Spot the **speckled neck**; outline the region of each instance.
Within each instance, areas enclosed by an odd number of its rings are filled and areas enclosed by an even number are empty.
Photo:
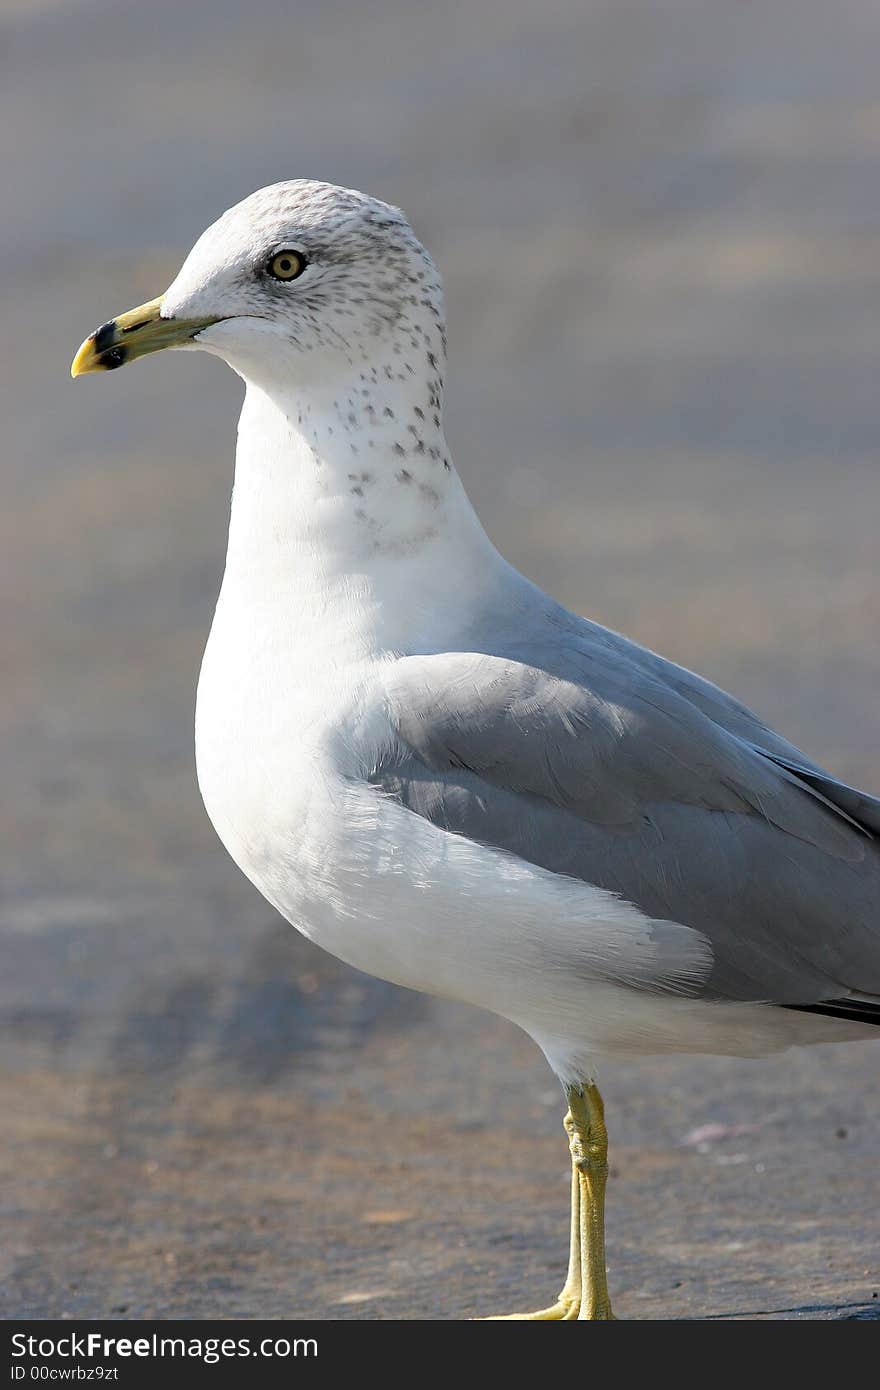
[[[356,370],[344,384],[265,390],[249,384],[240,424],[224,595],[255,604],[271,603],[281,594],[303,624],[359,631],[368,646],[410,646],[424,624],[435,622],[438,603],[452,614],[458,602],[472,606],[475,596],[491,586],[491,573],[504,564],[486,535],[464,491],[444,441],[440,378],[389,377],[381,367]]]

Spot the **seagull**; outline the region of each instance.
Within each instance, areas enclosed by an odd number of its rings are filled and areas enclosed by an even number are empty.
[[[263,188],[227,211],[200,237],[165,294],[100,326],[78,349],[71,375],[111,370],[164,348],[204,350],[224,359],[244,381],[225,572],[198,684],[195,738],[198,778],[207,813],[233,860],[273,906],[312,941],[354,967],[400,985],[480,1006],[514,1022],[538,1044],[563,1087],[571,1166],[570,1254],[565,1284],[552,1306],[504,1316],[532,1320],[612,1319],[603,1239],[608,1140],[595,1066],[602,1057],[681,1052],[756,1057],[795,1045],[869,1037],[880,1020],[880,800],[840,782],[711,682],[564,608],[508,564],[486,536],[451,459],[442,427],[447,336],[439,270],[400,210],[355,190],[298,179]]]

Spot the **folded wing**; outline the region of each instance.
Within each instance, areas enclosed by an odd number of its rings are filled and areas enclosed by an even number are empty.
[[[563,634],[518,652],[513,642],[501,654],[450,653],[402,658],[388,667],[386,705],[397,737],[369,779],[408,808],[446,830],[618,894],[653,919],[677,922],[705,934],[715,957],[705,991],[713,997],[809,1006],[856,995],[880,995],[880,852],[873,832],[880,828],[880,801],[838,783],[715,687],[602,629],[584,623],[574,643]]]

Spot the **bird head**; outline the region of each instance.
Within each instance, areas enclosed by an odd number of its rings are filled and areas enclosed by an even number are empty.
[[[400,210],[357,191],[306,180],[293,180],[262,188],[223,214],[197,241],[175,279],[162,296],[105,322],[81,344],[70,369],[73,376],[116,369],[140,357],[168,348],[203,349],[221,357],[247,380],[271,392],[276,383],[325,382],[342,373],[350,380],[353,369],[401,377],[440,373],[446,352],[442,284],[436,267]]]

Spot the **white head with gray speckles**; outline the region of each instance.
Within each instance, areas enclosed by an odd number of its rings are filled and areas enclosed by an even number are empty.
[[[400,210],[356,191],[299,179],[262,189],[228,211],[200,237],[164,298],[163,317],[221,316],[191,344],[224,358],[246,381],[248,390],[240,431],[236,492],[243,464],[254,470],[273,461],[279,508],[278,468],[296,473],[296,494],[311,493],[311,522],[318,525],[319,500],[345,502],[346,529],[372,550],[401,549],[431,538],[448,499],[461,493],[443,436],[442,409],[446,344],[442,284],[434,263]],[[339,530],[339,518],[324,506],[321,524]],[[295,500],[301,518],[304,497]]]
[[[442,284],[436,267],[400,210],[357,191],[306,180],[293,180],[263,188],[229,210],[200,237],[166,295],[163,314],[191,318],[220,312],[224,320],[202,336],[199,345],[222,356],[247,379],[267,387],[292,375],[305,382],[389,356],[401,371],[424,371],[429,351],[441,365],[445,354]]]

